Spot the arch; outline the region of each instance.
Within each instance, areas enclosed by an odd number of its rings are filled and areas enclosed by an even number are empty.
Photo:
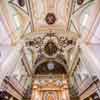
[[[67,64],[62,63],[60,60],[42,60],[42,61],[35,65],[34,67],[33,74],[37,74],[36,70],[37,72],[39,67],[39,70],[43,71],[42,66],[44,69],[44,74],[46,74],[45,71],[48,71],[49,73],[48,67],[47,69],[47,65],[49,62],[53,62],[55,66],[55,67],[54,71],[50,71],[51,73],[55,74],[67,74]],[[46,67],[43,67],[44,66]],[[58,66],[60,67],[57,67]],[[40,67],[41,67],[41,68],[40,69]],[[55,71],[56,70],[58,71]],[[55,72],[56,73],[54,73],[54,72]],[[58,72],[59,73],[57,73],[57,72]],[[43,73],[42,72],[42,74],[43,74]]]

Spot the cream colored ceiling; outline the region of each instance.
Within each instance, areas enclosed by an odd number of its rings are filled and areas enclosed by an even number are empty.
[[[11,20],[14,22],[15,26],[15,28],[17,23],[17,27],[19,24],[19,29],[17,28],[14,34],[12,34],[12,37],[14,41],[12,42],[14,42],[18,41],[23,34],[31,32],[37,33],[46,32],[46,33],[48,32],[57,33],[61,32],[62,33],[66,33],[68,28],[69,22],[70,17],[69,17],[71,12],[71,8],[72,0],[25,0],[25,4],[22,8],[18,3],[17,0],[8,0],[8,6],[7,4],[9,11],[10,9],[9,15],[11,16]],[[45,20],[45,18],[48,13],[53,13],[55,15],[56,19],[55,23],[51,25],[48,25]],[[15,15],[15,16],[12,15],[16,14]],[[16,20],[15,18],[16,16]]]
[[[89,33],[92,33],[93,29],[96,28],[97,24],[94,28],[94,22],[95,24],[96,19],[95,19],[98,14],[100,10],[100,0],[95,0],[94,2],[86,3],[85,5],[85,2],[87,2],[90,0],[86,0],[82,6],[77,5],[77,0],[25,0],[25,2],[26,2],[24,7],[20,7],[17,2],[17,0],[9,0],[7,1],[11,1],[10,3],[6,2],[6,0],[1,0],[0,5],[0,9],[2,13],[2,15],[5,15],[5,18],[7,22],[7,25],[9,22],[9,26],[8,26],[11,34],[10,34],[12,38],[15,42],[18,40],[22,39],[22,36],[24,36],[24,38],[28,38],[30,39],[36,36],[33,35],[37,35],[42,36],[42,34],[47,33],[57,33],[58,38],[60,33],[61,36],[61,34],[65,36],[63,37],[74,37],[74,38],[80,34],[81,32],[81,36],[82,38],[84,34],[87,39],[87,35],[92,35]],[[56,22],[52,25],[48,25],[45,20],[45,18],[48,13],[54,13],[56,18],[57,18]],[[21,31],[18,32],[13,28],[15,23],[14,22],[13,16],[12,12],[13,14],[12,8],[15,12],[16,10],[16,15],[18,15],[18,19],[16,20],[17,24],[19,21]],[[88,14],[88,23],[89,24],[85,23],[85,26],[80,25],[84,22],[85,18],[84,14]],[[72,58],[76,58],[72,55],[76,55],[76,52],[77,48],[74,48],[74,53],[71,53],[72,57]],[[74,27],[71,29],[72,28],[68,28],[71,30],[67,30],[69,25],[69,20],[70,22],[70,27]],[[73,12],[71,14],[71,8],[73,8]],[[89,31],[91,30],[91,26],[93,26],[92,29],[93,27],[92,31]],[[3,1],[4,5],[2,4],[1,6],[1,4]],[[74,2],[74,5],[72,5],[72,2]],[[65,53],[64,56],[66,54],[66,50],[65,49]],[[85,13],[86,9],[88,11]],[[85,7],[87,6],[89,7],[87,8]],[[91,11],[89,10],[88,9],[91,9]],[[73,24],[71,23],[72,21],[73,23]],[[77,38],[79,39],[81,37]],[[88,5],[93,5],[91,6]],[[71,16],[69,15],[72,14]],[[93,16],[92,18],[90,17]],[[67,32],[70,31],[72,32]],[[31,55],[30,53],[29,56]],[[8,3],[8,5],[6,4]],[[77,34],[78,32],[79,34]],[[27,58],[29,58],[28,56]],[[10,8],[12,9],[9,9]],[[99,21],[99,18],[98,19]],[[72,64],[72,61],[71,62]]]
[[[32,9],[33,15],[32,13],[34,25],[34,31],[39,32],[48,31],[48,32],[52,31],[56,32],[54,31],[60,30],[66,32],[67,27],[68,23],[68,19],[70,10],[70,4],[71,0],[32,0]],[[48,25],[45,20],[45,18],[48,13],[54,13],[57,20],[56,21],[53,25]]]
[[[9,23],[9,26],[12,30],[11,31],[11,37],[15,39],[12,40],[19,40],[22,35],[30,32],[39,33],[49,32],[58,33],[67,33],[67,36],[69,32],[67,31],[75,32],[80,34],[81,32],[82,34],[87,33],[88,35],[88,32],[93,24],[95,19],[92,19],[95,18],[98,12],[99,8],[100,1],[98,0],[96,0],[92,3],[93,2],[86,3],[91,0],[86,0],[81,6],[77,5],[77,0],[25,0],[25,5],[24,7],[20,7],[20,6],[17,1],[18,0],[7,0],[8,4],[9,5],[5,4],[5,7],[2,3],[1,8],[2,6],[2,12],[8,14],[6,15],[10,15],[7,18],[8,23]],[[45,20],[45,18],[48,13],[54,13],[57,20],[56,21],[53,25],[48,25]],[[85,19],[85,14],[89,15],[88,16],[88,24],[85,25],[86,30],[84,32],[84,28],[82,25]],[[12,19],[13,24],[17,24],[19,25],[20,31],[18,31],[13,28],[15,28],[14,25],[12,25],[12,23],[10,23]],[[84,13],[87,8],[93,9],[90,14],[90,10],[85,13]],[[13,12],[16,13],[16,19],[14,18],[13,13]],[[6,0],[2,0],[3,3],[4,2]],[[92,18],[89,17],[92,16],[94,17]],[[90,8],[91,3],[93,6],[91,6]],[[68,28],[69,25],[70,27]],[[87,7],[88,5],[89,7]],[[70,21],[70,25],[69,24]],[[31,32],[30,30],[31,28]],[[9,11],[11,12],[8,12]]]

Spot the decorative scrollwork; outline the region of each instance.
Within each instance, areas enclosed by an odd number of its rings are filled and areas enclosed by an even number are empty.
[[[42,38],[40,37],[36,37],[38,38],[34,38],[33,40],[26,42],[26,45],[29,46],[33,46],[37,48],[39,48],[43,43]]]
[[[60,53],[64,51],[64,48],[68,47],[70,45],[75,45],[76,42],[74,40],[70,39],[69,39],[66,37],[62,36],[58,36],[54,33],[48,33],[46,34],[42,37],[39,36],[30,41],[26,42],[26,45],[32,46],[36,48],[38,48],[38,52],[42,53],[42,52],[50,57],[51,57],[57,54],[58,51],[60,51]]]
[[[59,41],[59,45],[65,48],[66,46],[67,48],[67,43],[68,39],[63,37],[60,37],[58,43]]]

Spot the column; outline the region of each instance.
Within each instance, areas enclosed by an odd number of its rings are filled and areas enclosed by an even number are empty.
[[[65,84],[63,88],[63,100],[70,100],[70,96],[67,84]]]
[[[32,82],[32,77],[27,76],[24,87],[25,87],[26,90],[28,86],[31,86]]]
[[[26,79],[27,79],[26,75],[21,75],[21,79],[20,82],[23,87],[25,87]]]
[[[0,86],[1,88],[2,80],[6,77],[4,76],[9,75],[13,72],[18,61],[21,56],[21,51],[23,47],[24,42],[22,41],[19,43],[14,47],[13,48],[11,52],[4,62],[1,66],[0,71]]]
[[[23,82],[24,89],[27,82],[27,76],[28,78],[27,74],[24,78],[24,84]]]

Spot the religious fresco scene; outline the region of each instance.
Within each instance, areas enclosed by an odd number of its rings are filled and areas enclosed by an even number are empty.
[[[100,0],[0,0],[0,100],[100,100]]]

